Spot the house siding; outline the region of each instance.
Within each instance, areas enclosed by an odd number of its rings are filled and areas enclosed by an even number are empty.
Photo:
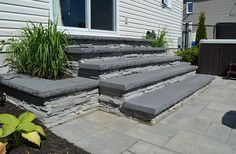
[[[191,1],[195,2],[194,3],[194,10],[193,14],[188,15],[187,16],[185,8],[184,11],[183,15],[184,17],[184,22],[188,23],[186,22],[192,21],[194,25],[195,24],[198,24],[199,16],[200,12],[204,11],[205,13],[206,20],[205,23],[207,25],[215,25],[216,23],[223,22],[236,22],[236,0],[185,0],[184,5],[184,9],[185,7],[186,2]],[[209,38],[213,38],[213,28],[208,27],[207,29],[208,37]],[[197,28],[195,27],[193,27],[193,32],[196,32]],[[230,12],[232,13],[230,16]]]
[[[183,0],[172,0],[172,8],[163,8],[162,5],[161,0],[120,0],[119,3],[119,32],[120,36],[125,37],[130,37],[139,38],[145,35],[147,31],[153,30],[157,31],[160,29],[166,28],[168,32],[169,47],[173,48],[177,48],[178,43],[178,39],[182,34],[182,26],[183,14],[182,16],[183,8]]]
[[[37,23],[41,23],[46,24],[48,20],[49,14],[49,10],[50,6],[49,4],[49,0],[0,0],[0,39],[2,40],[7,39],[15,35],[18,35],[19,31],[19,29],[25,26],[26,25],[26,21],[31,21]]]
[[[153,30],[157,31],[160,29],[166,28],[168,32],[169,47],[173,48],[177,47],[178,38],[181,37],[181,31],[183,15],[182,13],[183,7],[183,0],[172,0],[172,8],[163,8],[160,0],[119,0],[118,5],[119,24],[118,29],[118,35],[122,37],[139,38],[145,35],[147,31]],[[20,28],[26,25],[26,21],[30,21],[38,23],[40,22],[46,24],[50,13],[50,3],[49,5],[50,0],[0,0],[0,39],[6,39],[18,33]]]

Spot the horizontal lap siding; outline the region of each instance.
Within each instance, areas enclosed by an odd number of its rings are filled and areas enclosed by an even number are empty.
[[[49,14],[50,5],[49,4],[49,0],[0,0],[0,39],[2,40],[19,34],[19,29],[25,26],[26,25],[26,21],[31,21],[37,23],[41,23],[46,24],[48,20]]]
[[[130,37],[139,38],[143,36],[145,36],[146,32],[149,31],[153,30],[157,31],[161,28],[166,28],[168,31],[168,38],[170,47],[176,48],[178,43],[178,38],[181,37],[182,33],[181,29],[182,25],[182,19],[183,19],[182,15],[183,1],[181,0],[172,0],[172,7],[171,9],[167,8],[162,8],[161,0],[120,0],[119,3],[119,30],[120,36],[125,37]],[[127,24],[124,22],[128,21],[128,23]]]

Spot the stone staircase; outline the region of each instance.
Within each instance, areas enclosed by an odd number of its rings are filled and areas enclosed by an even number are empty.
[[[214,78],[210,76],[196,74],[197,67],[192,66],[188,63],[180,62],[181,58],[177,56],[170,56],[166,54],[166,49],[160,48],[152,48],[150,42],[136,39],[116,38],[84,37],[72,37],[74,43],[66,48],[73,65],[76,65],[75,69],[78,76],[100,80],[99,87],[101,109],[110,112],[114,112],[120,114],[124,114],[147,121],[151,120],[164,111],[173,106],[185,98],[191,95],[211,82]]]

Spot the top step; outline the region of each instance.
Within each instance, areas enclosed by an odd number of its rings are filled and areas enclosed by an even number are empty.
[[[70,35],[69,38],[71,41],[70,45],[78,45],[85,44],[100,45],[117,44],[124,44],[134,46],[151,46],[151,41],[146,40],[142,39],[129,38],[119,37],[109,37],[91,36],[86,36]]]

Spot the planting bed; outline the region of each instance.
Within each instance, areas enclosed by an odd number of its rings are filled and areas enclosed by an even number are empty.
[[[14,149],[8,149],[8,153],[11,154],[56,154],[89,154],[89,153],[78,147],[61,138],[57,136],[44,126],[40,121],[36,119],[35,122],[35,123],[40,125],[44,128],[46,135],[46,139],[43,139],[41,143],[41,147],[40,148],[34,147],[32,147],[28,145],[27,144],[21,147]],[[7,103],[5,104],[0,106],[0,114],[5,113],[13,114],[17,116],[18,116],[25,111],[14,105],[9,103]]]

